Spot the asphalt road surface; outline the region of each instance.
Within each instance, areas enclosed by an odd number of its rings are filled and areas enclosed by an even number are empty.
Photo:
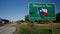
[[[0,34],[13,34],[14,31],[15,33],[16,27],[13,26],[8,24],[9,25],[1,26],[0,29]]]

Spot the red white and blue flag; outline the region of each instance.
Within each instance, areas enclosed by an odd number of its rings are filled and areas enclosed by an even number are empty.
[[[48,16],[48,14],[47,9],[44,9],[40,7],[38,7],[38,8],[40,15]]]

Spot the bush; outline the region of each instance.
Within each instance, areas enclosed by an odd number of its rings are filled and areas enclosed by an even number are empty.
[[[20,25],[19,30],[19,34],[50,34],[49,30],[44,28],[45,27],[39,26],[30,27],[29,25]]]

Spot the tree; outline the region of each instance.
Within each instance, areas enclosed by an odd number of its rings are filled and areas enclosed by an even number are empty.
[[[23,23],[24,21],[25,20],[21,20],[19,21]]]
[[[59,21],[60,21],[60,14],[59,12],[56,16],[56,20]]]
[[[29,22],[29,15],[26,15],[25,18],[25,22]]]
[[[55,23],[60,22],[60,13],[57,13],[56,16],[56,20],[52,21]]]

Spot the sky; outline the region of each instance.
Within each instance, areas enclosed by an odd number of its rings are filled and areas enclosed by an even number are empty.
[[[29,14],[28,5],[30,2],[44,3],[45,3],[45,0],[0,0],[0,18],[7,19],[13,21],[22,20],[23,19],[24,21],[25,15]],[[46,3],[54,3],[56,6],[56,13],[59,13],[60,11],[60,0],[46,0]]]

